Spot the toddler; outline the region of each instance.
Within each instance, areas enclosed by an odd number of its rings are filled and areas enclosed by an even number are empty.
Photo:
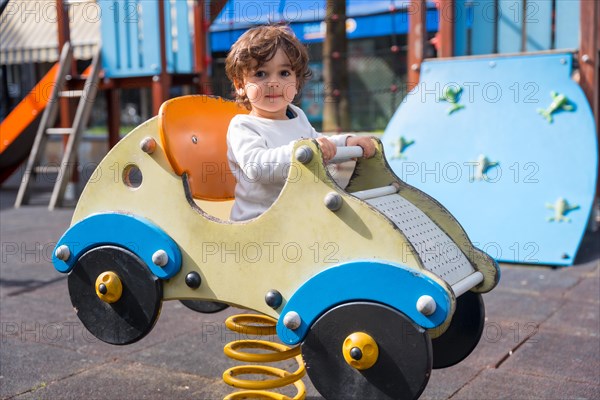
[[[247,115],[237,115],[230,122],[227,137],[229,167],[236,177],[235,200],[230,218],[236,222],[251,219],[260,215],[274,203],[285,183],[295,141],[309,138],[317,140],[326,162],[335,156],[337,146],[362,146],[364,157],[372,157],[376,151],[372,138],[347,135],[337,135],[328,138],[316,132],[301,109],[291,104],[294,98],[310,75],[307,50],[286,26],[268,25],[253,28],[244,33],[233,45],[226,59],[226,72],[235,89],[236,99],[251,112]]]

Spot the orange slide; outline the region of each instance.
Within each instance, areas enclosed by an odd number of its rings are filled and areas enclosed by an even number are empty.
[[[59,65],[57,62],[50,70],[27,95],[10,113],[0,124],[0,184],[11,175],[20,164],[24,160],[29,156],[41,118],[42,112],[49,102],[54,87],[56,82]],[[89,73],[89,68],[82,74],[85,75]]]
[[[0,183],[10,176],[23,160],[29,155],[41,117],[43,110],[49,102],[51,93],[56,80],[56,76],[58,72],[59,65],[57,62],[46,75],[42,79],[16,107],[11,112],[0,124]]]

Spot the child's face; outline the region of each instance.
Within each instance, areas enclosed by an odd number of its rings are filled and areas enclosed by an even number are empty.
[[[283,50],[278,49],[274,57],[259,68],[256,68],[256,61],[254,64],[244,76],[244,82],[240,85],[236,85],[239,91],[245,92],[251,104],[251,115],[272,119],[287,119],[286,114],[287,107],[293,100],[297,92],[297,82],[295,73],[292,68],[291,63]]]

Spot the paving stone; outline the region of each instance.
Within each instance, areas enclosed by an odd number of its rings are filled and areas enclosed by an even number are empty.
[[[26,207],[16,210],[11,208],[0,211],[0,244],[1,248],[0,273],[0,298],[21,293],[29,292],[64,279],[64,275],[57,272],[51,264],[52,252],[57,241],[68,227],[73,210],[69,209],[62,209],[51,213],[46,208],[36,207],[30,208]],[[0,199],[6,197],[0,195]]]
[[[96,361],[85,357],[75,351],[71,351],[61,347],[57,347],[40,341],[36,342],[32,340],[6,340],[3,336],[0,348],[0,398],[5,398],[46,386],[50,382],[71,375],[79,373],[93,366]],[[40,339],[40,334],[33,331],[30,338],[36,336]]]
[[[486,310],[486,320],[492,322],[506,321],[539,323],[545,320],[560,308],[565,301],[562,297],[546,296],[536,292],[530,293],[515,293],[511,291],[503,290],[494,290],[490,292],[482,295]]]
[[[568,301],[550,318],[542,324],[544,330],[548,329],[560,332],[565,333],[571,336],[584,336],[600,338],[600,319],[599,315],[600,311],[598,304],[575,301]]]
[[[502,264],[501,269],[501,278],[499,284],[495,290],[517,293],[542,294],[551,297],[560,297],[566,292],[579,283],[580,277],[568,268],[554,268],[543,266],[515,266]]]
[[[544,330],[540,330],[537,334],[519,348],[501,365],[500,369],[518,373],[529,374],[558,379],[567,379],[578,382],[600,385],[600,342],[597,337],[579,336]]]
[[[31,291],[23,291],[22,293],[14,292],[14,296],[10,294],[2,298],[2,306],[0,316],[1,320],[17,320],[47,322],[65,318],[66,310],[72,312],[73,309],[70,302],[66,283],[66,277],[61,276],[61,280],[51,283],[42,285],[38,288]],[[23,313],[24,308],[29,312]]]
[[[580,282],[574,287],[566,293],[565,297],[570,300],[580,303],[588,303],[598,305],[600,304],[600,275],[594,272],[583,276]]]
[[[596,400],[600,391],[600,385],[572,381],[562,377],[553,377],[539,376],[519,371],[488,369],[456,393],[452,398],[464,400],[499,399],[508,399],[512,400],[527,399],[561,400],[572,399],[583,399]]]
[[[475,350],[465,361],[478,368],[494,366],[503,358],[529,336],[539,331],[539,326],[559,310],[565,300],[554,298],[548,298],[534,294],[517,294],[506,291],[493,291],[483,295],[486,311],[486,319],[481,339]]]
[[[436,369],[432,371],[431,377],[425,390],[420,398],[421,400],[446,399],[450,398],[453,394],[472,380],[481,372],[481,369],[472,367],[473,362],[463,362],[454,366],[442,369]]]
[[[75,375],[65,377],[59,380],[51,382],[35,391],[15,398],[19,400],[36,399],[130,399],[202,399],[211,400],[222,399],[223,388],[221,383],[195,376],[178,373],[137,363],[125,363],[117,361],[100,365]]]
[[[535,333],[537,329],[537,325],[512,321],[504,321],[500,320],[486,323],[480,341],[474,351],[462,362],[468,365],[478,369],[495,366],[499,362],[525,339],[528,334]]]
[[[2,241],[14,239],[26,241],[56,241],[69,226],[74,209],[67,208],[63,208],[50,212],[44,207],[25,207],[17,209],[10,207],[4,208],[0,214]]]
[[[578,264],[573,266],[574,270],[573,272],[583,276],[598,276],[600,273],[600,260],[597,258],[594,259],[586,262],[587,263]]]

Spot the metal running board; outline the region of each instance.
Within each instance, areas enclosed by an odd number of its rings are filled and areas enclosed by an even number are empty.
[[[53,88],[49,102],[42,116],[41,120],[19,189],[15,203],[15,209],[29,202],[32,189],[33,178],[42,173],[48,173],[57,174],[54,180],[54,184],[48,207],[50,211],[63,204],[66,187],[71,178],[75,161],[77,148],[86,125],[97,93],[101,65],[100,60],[100,49],[96,53],[92,61],[92,69],[84,84],[84,89],[80,92],[75,90],[81,97],[78,103],[72,127],[68,128],[53,128],[57,115],[60,97],[64,97],[64,89],[72,59],[72,49],[70,43],[66,43],[61,52],[60,61],[56,84]],[[63,135],[68,137],[60,165],[45,166],[40,163],[46,149],[50,135]]]
[[[396,193],[368,199],[367,202],[388,217],[404,234],[419,256],[425,269],[435,274],[452,286],[456,285],[465,280],[462,285],[456,286],[459,288],[464,285],[473,284],[468,290],[480,282],[479,276],[467,279],[476,272],[474,268],[460,249],[445,232],[417,207],[400,195]]]

